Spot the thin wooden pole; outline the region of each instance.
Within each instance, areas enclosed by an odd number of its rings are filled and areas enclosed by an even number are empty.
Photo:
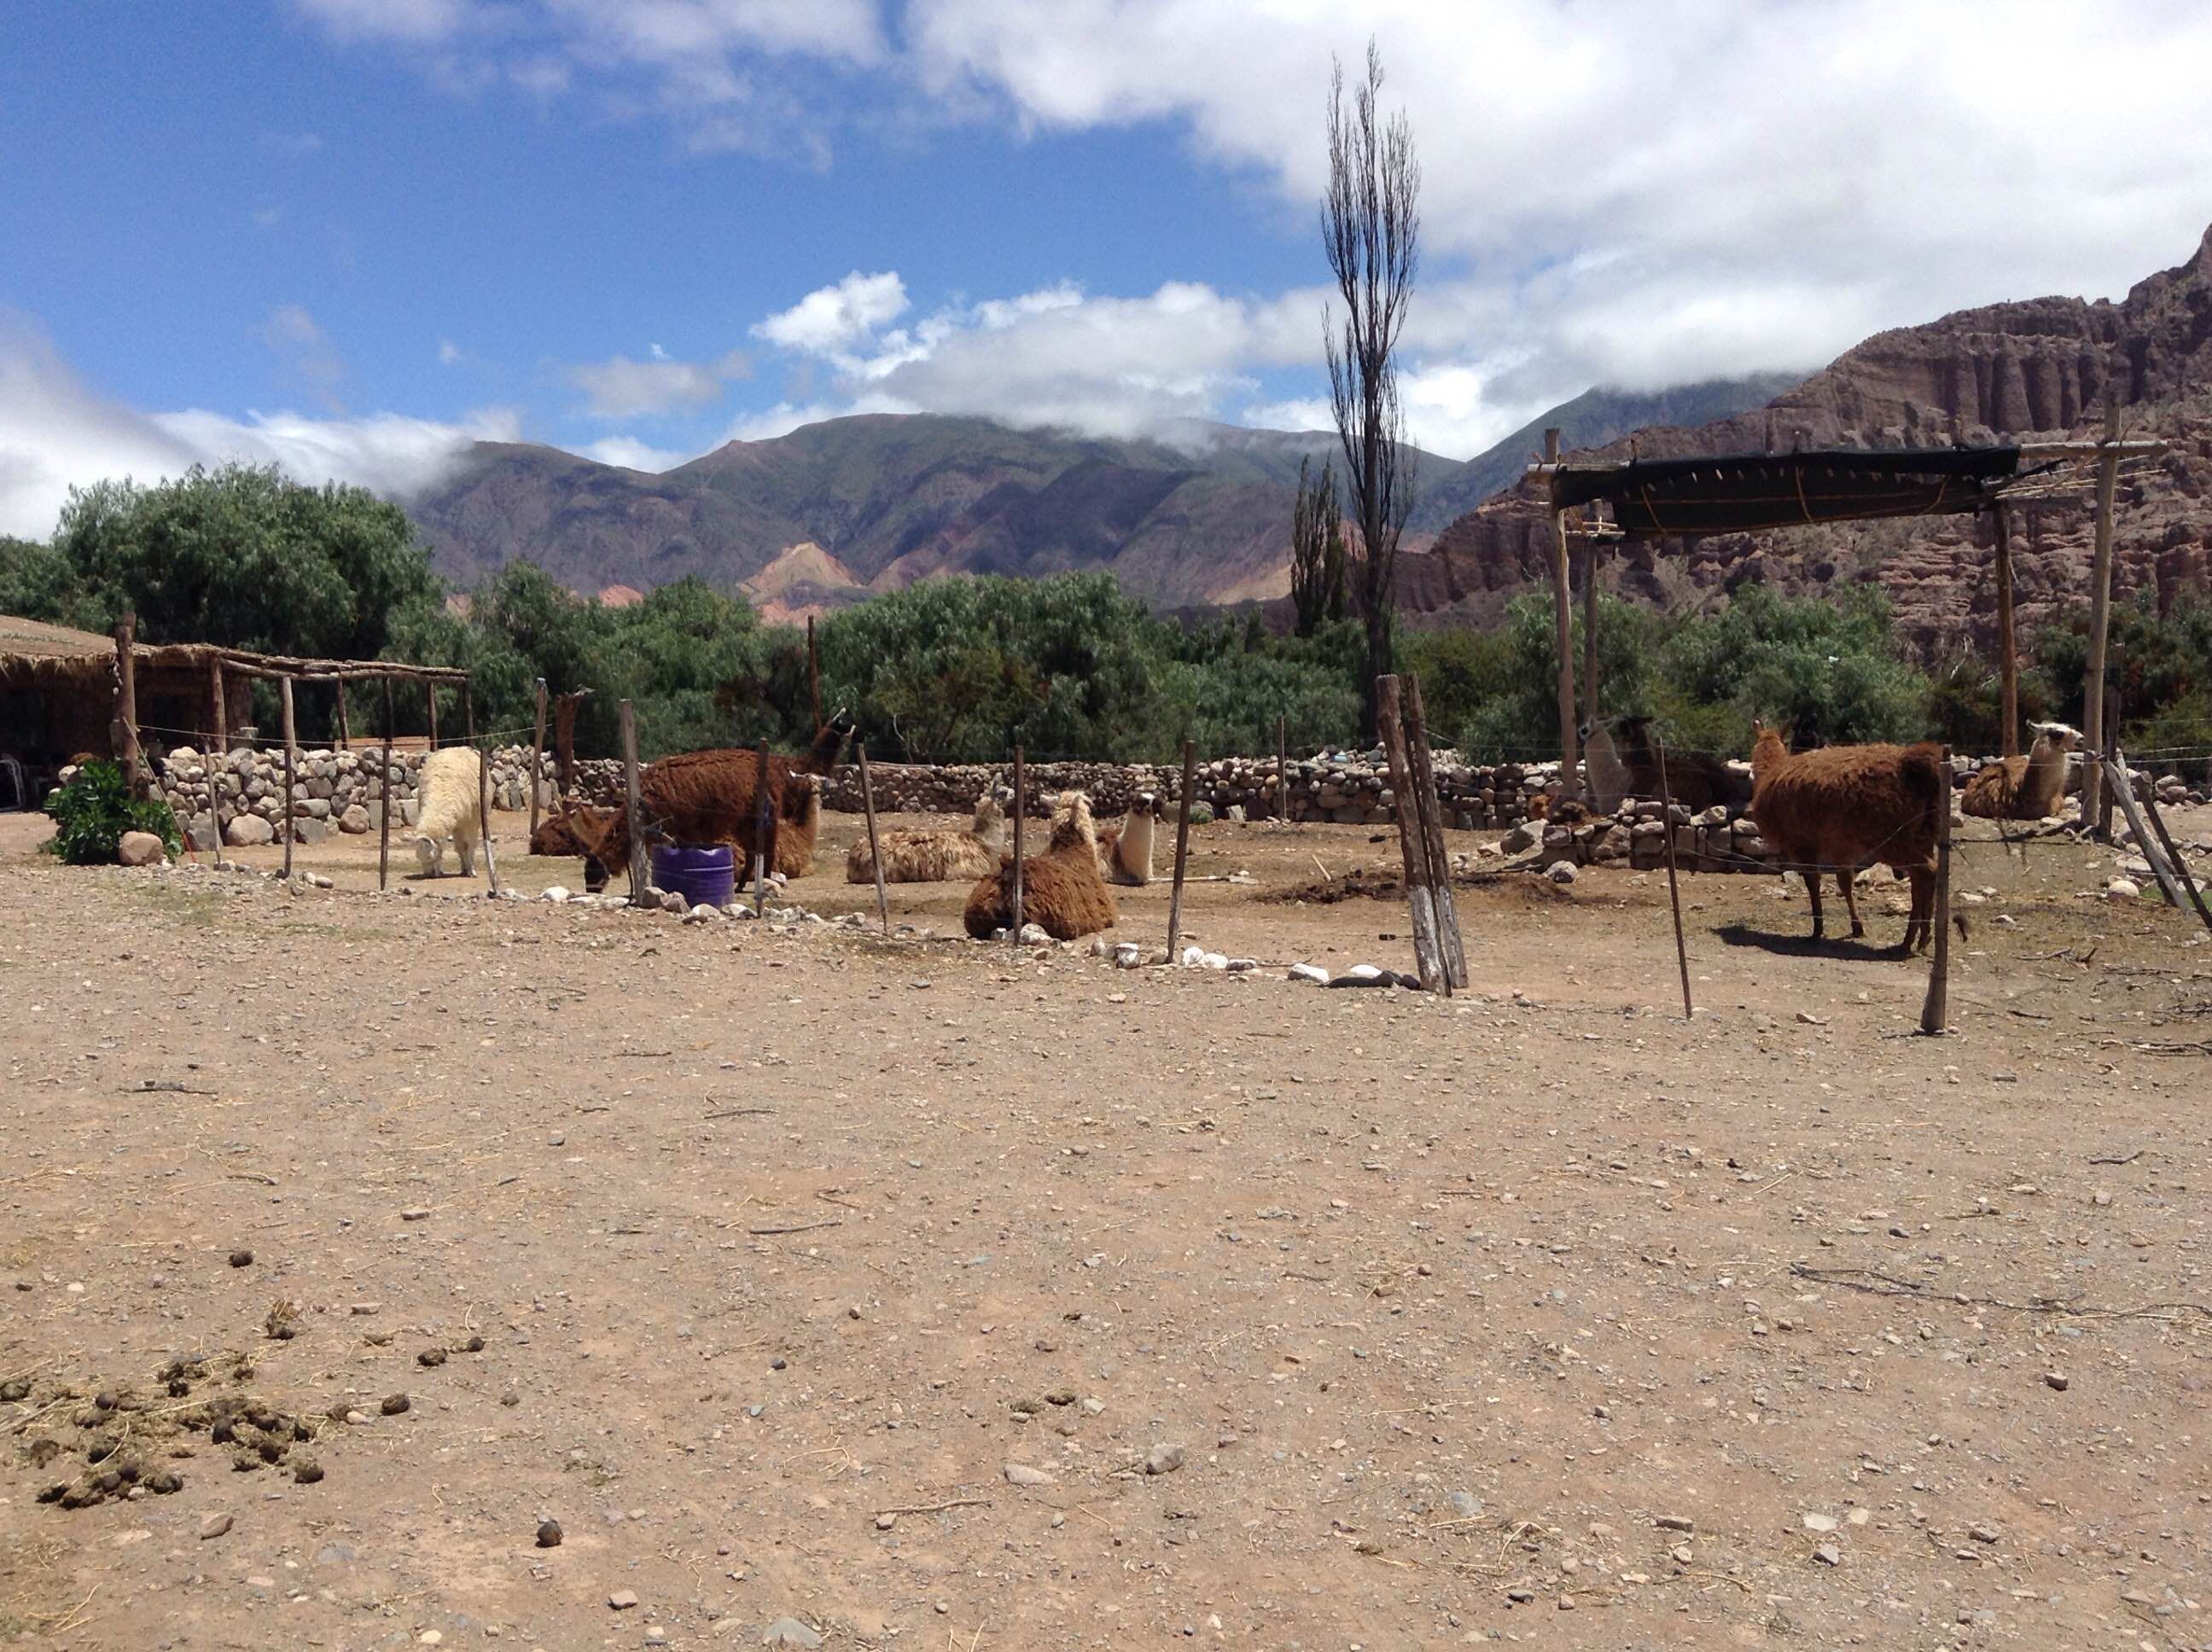
[[[1569,552],[1565,514],[1556,507],[1553,510],[1553,550],[1551,571],[1554,615],[1558,711],[1561,761],[1558,794],[1561,799],[1583,795],[1576,774],[1578,758],[1576,714],[1576,676],[1572,649],[1571,596],[1570,589]],[[1556,465],[1559,459],[1560,433],[1556,428],[1545,431],[1545,462]]]
[[[1170,965],[1178,962],[1182,930],[1182,912],[1188,857],[1191,805],[1195,782],[1196,747],[1194,739],[1186,738],[1183,744],[1182,762],[1169,925],[1168,958]]]
[[[121,750],[116,754],[123,768],[128,794],[135,799],[144,795],[145,786],[137,721],[135,672],[136,613],[127,610],[115,628],[117,671],[116,720],[119,728]]]
[[[540,822],[542,781],[542,762],[548,710],[548,689],[546,681],[542,676],[535,681],[535,726],[529,769],[530,807],[530,832],[534,841]]]
[[[346,678],[341,675],[335,679],[337,720],[339,748],[343,750],[350,750],[350,735],[346,691]]]
[[[222,777],[228,769],[228,733],[222,668],[219,659],[211,659],[209,664],[210,716],[213,738],[207,770],[210,782],[210,816],[214,839],[212,852],[221,860],[225,843],[222,789]]]
[[[630,701],[625,698],[618,703],[618,724],[624,772],[625,797],[629,829],[629,865],[631,905],[645,906],[650,884],[643,825],[634,710]]]
[[[755,746],[756,778],[755,849],[752,866],[756,918],[764,912],[767,874],[774,869],[780,802],[770,782],[768,750],[764,744]]]
[[[392,782],[395,722],[394,701],[392,678],[386,677],[382,679],[384,716],[384,742],[380,756],[379,794],[380,803],[379,888],[380,893],[388,886],[389,850],[392,812]]]
[[[1663,741],[1654,732],[1654,745],[1662,801],[1667,872],[1680,977],[1686,1019],[1694,1018],[1680,896],[1670,785],[1668,780]]]
[[[807,616],[806,629],[810,701],[811,715],[811,727],[818,731],[823,725],[822,707],[819,656],[816,634],[815,617],[811,614]]]
[[[2094,833],[2100,841],[2110,842],[2112,837],[2112,821],[2115,802],[2114,794],[2110,786],[2105,783],[2106,771],[2121,758],[2118,736],[2122,719],[2116,703],[2106,709],[2107,737],[2104,748],[2104,763],[2092,768],[2097,780],[2099,804]]]
[[[2109,632],[2109,616],[2113,547],[2113,514],[2119,453],[2117,448],[2120,429],[2119,389],[2117,373],[2108,367],[2105,394],[2104,446],[2099,459],[2091,601],[2091,631],[2085,688],[2084,743],[2092,752],[2107,752],[2112,742],[2113,731],[2106,726],[2105,674]],[[2094,763],[2087,767],[2081,819],[2103,821],[2101,770]]]
[[[1930,1036],[1946,1031],[1948,1025],[1948,976],[1949,951],[1953,794],[1954,781],[1951,749],[1947,744],[1940,756],[1942,785],[1939,805],[1936,881],[1934,904],[1930,975],[1921,1020],[1921,1032]],[[1850,868],[1843,875],[1851,876]]]
[[[2167,860],[2209,931],[2212,931],[2212,908],[2209,908],[2185,859],[2176,847],[2164,822],[2154,794],[2142,799],[2142,806],[2159,841],[2166,851]]]
[[[1599,716],[1598,597],[1599,544],[1593,538],[1584,541],[1583,573],[1583,709],[1582,721],[1595,725]]]
[[[1278,726],[1278,818],[1285,826],[1290,823],[1290,811],[1286,746],[1286,716],[1279,713]]]
[[[465,680],[459,687],[460,708],[464,724],[464,737],[468,748],[476,751],[479,811],[479,845],[484,859],[486,875],[490,894],[496,898],[501,891],[492,841],[492,807],[489,779],[491,753],[489,741],[482,747],[477,746],[473,719],[471,683]]]
[[[1402,685],[1405,731],[1420,827],[1448,993],[1469,985],[1462,939],[1456,915],[1449,853],[1443,833],[1442,805],[1435,778],[1418,674],[1407,673]]]
[[[1402,717],[1400,680],[1394,673],[1376,679],[1378,732],[1388,756],[1418,975],[1423,991],[1448,991],[1449,978],[1437,935],[1429,864],[1419,818],[1414,779]]]
[[[426,723],[428,750],[435,750],[439,744],[438,714],[438,685],[434,681],[426,680],[424,685],[426,701]]]
[[[2139,849],[2149,865],[2168,901],[2178,909],[2185,908],[2185,892],[2179,881],[2154,842],[2128,776],[2124,755],[2116,749],[2108,764],[2107,782],[2112,795],[2134,832]]]
[[[2001,694],[2002,756],[2013,756],[2020,753],[2020,726],[2014,582],[2007,506],[2000,500],[1991,507],[1994,537],[1993,559],[1996,598]]]
[[[294,680],[289,674],[278,678],[284,753],[283,833],[283,876],[289,883],[293,875],[294,841],[296,832],[295,799],[296,751]]]
[[[874,804],[871,771],[864,744],[856,743],[855,750],[861,783],[870,854],[874,872],[874,885],[884,934],[888,938],[890,932],[884,871],[881,857],[876,811]]]
[[[555,712],[556,779],[556,793],[565,797],[574,791],[574,724],[578,708],[586,691],[569,691],[559,697]]]
[[[1018,944],[1023,921],[1024,902],[1024,828],[1026,804],[1024,757],[1021,743],[1015,743],[1012,754],[1012,776],[1014,817],[1012,838],[1012,870],[1009,932],[1011,943]]]

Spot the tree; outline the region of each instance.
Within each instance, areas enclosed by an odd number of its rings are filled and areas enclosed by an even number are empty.
[[[1303,458],[1293,510],[1291,591],[1297,616],[1296,631],[1299,637],[1310,637],[1323,622],[1344,618],[1346,610],[1346,556],[1332,462],[1326,462],[1319,483],[1309,486],[1309,459]]]
[[[1403,111],[1379,124],[1376,101],[1384,78],[1378,48],[1370,38],[1364,78],[1346,108],[1340,62],[1333,76],[1328,103],[1330,178],[1321,210],[1324,249],[1345,309],[1340,333],[1334,315],[1324,310],[1324,331],[1334,419],[1346,467],[1346,483],[1358,536],[1355,594],[1368,639],[1367,672],[1362,692],[1367,730],[1375,732],[1375,678],[1391,670],[1395,572],[1400,538],[1413,503],[1415,479],[1412,450],[1405,444],[1405,417],[1395,355],[1418,264],[1419,167]]]

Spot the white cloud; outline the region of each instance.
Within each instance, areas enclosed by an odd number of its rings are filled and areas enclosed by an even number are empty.
[[[325,333],[305,307],[291,303],[274,309],[258,331],[258,336],[286,373],[305,384],[327,406],[335,410],[340,405],[337,392],[345,376],[344,366]]]
[[[654,345],[654,359],[641,361],[618,355],[600,362],[574,365],[566,371],[568,380],[586,392],[590,412],[598,416],[617,420],[696,410],[722,398],[726,381],[746,375],[751,368],[744,355],[733,351],[710,363],[692,363],[666,358]]]
[[[458,364],[465,359],[465,352],[450,339],[441,339],[436,356],[440,364],[448,366]]]
[[[143,483],[179,475],[195,464],[216,465],[231,459],[277,465],[301,481],[354,483],[404,497],[441,480],[474,440],[515,440],[520,422],[512,411],[489,409],[452,424],[386,413],[353,419],[319,419],[289,412],[249,415],[242,420],[198,410],[148,416],[93,391],[60,357],[46,337],[23,319],[0,312],[0,531],[38,538],[51,534],[70,487],[128,475]]]
[[[907,310],[909,302],[901,277],[895,270],[869,275],[854,270],[836,284],[816,289],[787,309],[768,317],[751,329],[753,335],[787,349],[831,356],[850,350]]]
[[[636,471],[657,474],[684,463],[697,455],[655,447],[626,436],[607,437],[574,450],[583,456],[602,463]]]

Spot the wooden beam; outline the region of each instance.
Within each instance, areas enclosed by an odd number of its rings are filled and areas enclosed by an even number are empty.
[[[1564,513],[1555,507],[1551,514],[1554,538],[1551,571],[1554,617],[1559,730],[1561,755],[1558,795],[1563,799],[1583,794],[1577,778],[1577,751],[1575,671],[1572,652],[1571,597],[1569,586],[1569,554]],[[1546,462],[1557,465],[1559,453],[1560,432],[1555,427],[1544,432]]]
[[[501,892],[491,832],[493,811],[489,787],[490,748],[489,741],[483,748],[477,747],[474,726],[471,684],[465,681],[459,691],[465,743],[477,756],[477,782],[479,812],[479,847],[483,855],[489,892],[495,898]]]
[[[1416,785],[1402,716],[1400,681],[1395,674],[1385,674],[1376,680],[1378,732],[1387,755],[1394,793],[1395,809],[1418,976],[1422,990],[1442,993],[1449,991],[1449,980],[1439,938],[1429,860],[1414,792]]]
[[[341,749],[350,749],[350,736],[346,692],[346,678],[340,675],[336,680],[336,709],[339,744]]]
[[[384,742],[380,757],[379,796],[380,799],[379,888],[380,893],[388,886],[390,836],[393,808],[391,776],[395,728],[394,701],[392,678],[383,678]]]
[[[530,793],[530,834],[534,843],[540,821],[542,782],[542,763],[548,708],[548,685],[542,676],[536,680],[535,691],[536,711],[534,732],[528,773]]]
[[[1407,673],[1403,680],[1403,709],[1408,755],[1410,758],[1448,993],[1469,984],[1462,938],[1457,919],[1448,846],[1443,835],[1443,816],[1425,724],[1425,716],[1418,674]]]
[[[1678,966],[1686,1021],[1694,1018],[1680,903],[1670,784],[1668,778],[1664,744],[1654,731],[1654,745],[1662,808],[1662,821],[1665,829],[1664,844]]]
[[[434,682],[426,682],[424,685],[426,702],[426,724],[428,750],[434,750],[438,746],[438,687]]]
[[[1598,548],[1595,541],[1584,543],[1583,556],[1584,583],[1583,605],[1583,722],[1594,725],[1599,717],[1598,610]]]
[[[1288,825],[1291,819],[1287,768],[1286,737],[1286,714],[1279,714],[1278,723],[1278,818],[1282,824]]]
[[[209,692],[212,746],[207,767],[213,836],[213,852],[220,860],[225,846],[222,793],[222,776],[228,768],[228,736],[222,665],[219,657],[209,660]]]
[[[1182,776],[1178,805],[1176,852],[1173,869],[1169,923],[1168,963],[1176,965],[1180,957],[1182,899],[1188,859],[1190,812],[1195,781],[1196,748],[1194,739],[1186,738],[1183,744]]]
[[[756,919],[763,914],[767,877],[775,867],[781,801],[770,782],[769,754],[764,743],[755,747],[756,773],[755,851],[753,866]]]
[[[2090,643],[2085,687],[2084,746],[2092,752],[2107,751],[2112,742],[2105,721],[2105,674],[2109,633],[2114,512],[2120,415],[2117,375],[2108,371],[2105,396],[2105,443],[2100,452],[2094,526],[2094,552],[2092,577]],[[2095,762],[2086,765],[2081,818],[2085,827],[2101,816],[2103,771]]]
[[[1930,975],[1921,1020],[1921,1032],[1933,1036],[1948,1029],[1948,981],[1950,921],[1950,882],[1954,776],[1950,747],[1945,745],[1941,753],[1942,792],[1939,800],[1936,878],[1934,902]],[[1841,877],[1850,878],[1854,868],[1839,868]],[[1820,876],[1817,867],[1807,874],[1808,878]]]
[[[641,907],[646,904],[646,894],[650,886],[641,805],[634,710],[630,700],[623,699],[618,703],[618,722],[623,767],[629,847],[630,903]]]
[[[116,755],[123,768],[128,794],[135,799],[145,795],[145,779],[142,770],[142,752],[138,732],[135,675],[136,613],[127,610],[114,629],[117,653],[116,721],[120,748]]]
[[[887,938],[890,932],[884,870],[882,860],[871,773],[864,743],[855,742],[855,750],[861,783],[870,854],[874,872],[874,885],[883,932]]]
[[[283,743],[284,784],[282,832],[283,840],[283,876],[289,884],[293,875],[294,841],[295,836],[295,801],[296,750],[294,685],[289,676],[278,678]]]
[[[806,637],[811,727],[817,731],[823,726],[819,656],[816,635],[815,617],[810,613],[806,623]]]
[[[2001,689],[2002,755],[2008,757],[2020,755],[2020,729],[2014,583],[2008,528],[2008,513],[2005,504],[2000,501],[1991,507],[1994,540],[1993,560],[1997,610],[1999,662]]]
[[[1022,744],[1016,742],[1012,750],[1012,781],[1014,815],[1012,838],[1012,859],[1009,931],[1009,942],[1018,946],[1023,921],[1024,900],[1024,825],[1026,802],[1024,757]]]

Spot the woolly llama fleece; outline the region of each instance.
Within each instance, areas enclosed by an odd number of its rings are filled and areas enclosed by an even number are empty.
[[[443,874],[444,841],[452,839],[463,876],[474,876],[477,846],[484,835],[481,808],[481,756],[472,747],[457,746],[437,750],[426,756],[421,773],[422,805],[413,838],[418,863],[424,877]]]

